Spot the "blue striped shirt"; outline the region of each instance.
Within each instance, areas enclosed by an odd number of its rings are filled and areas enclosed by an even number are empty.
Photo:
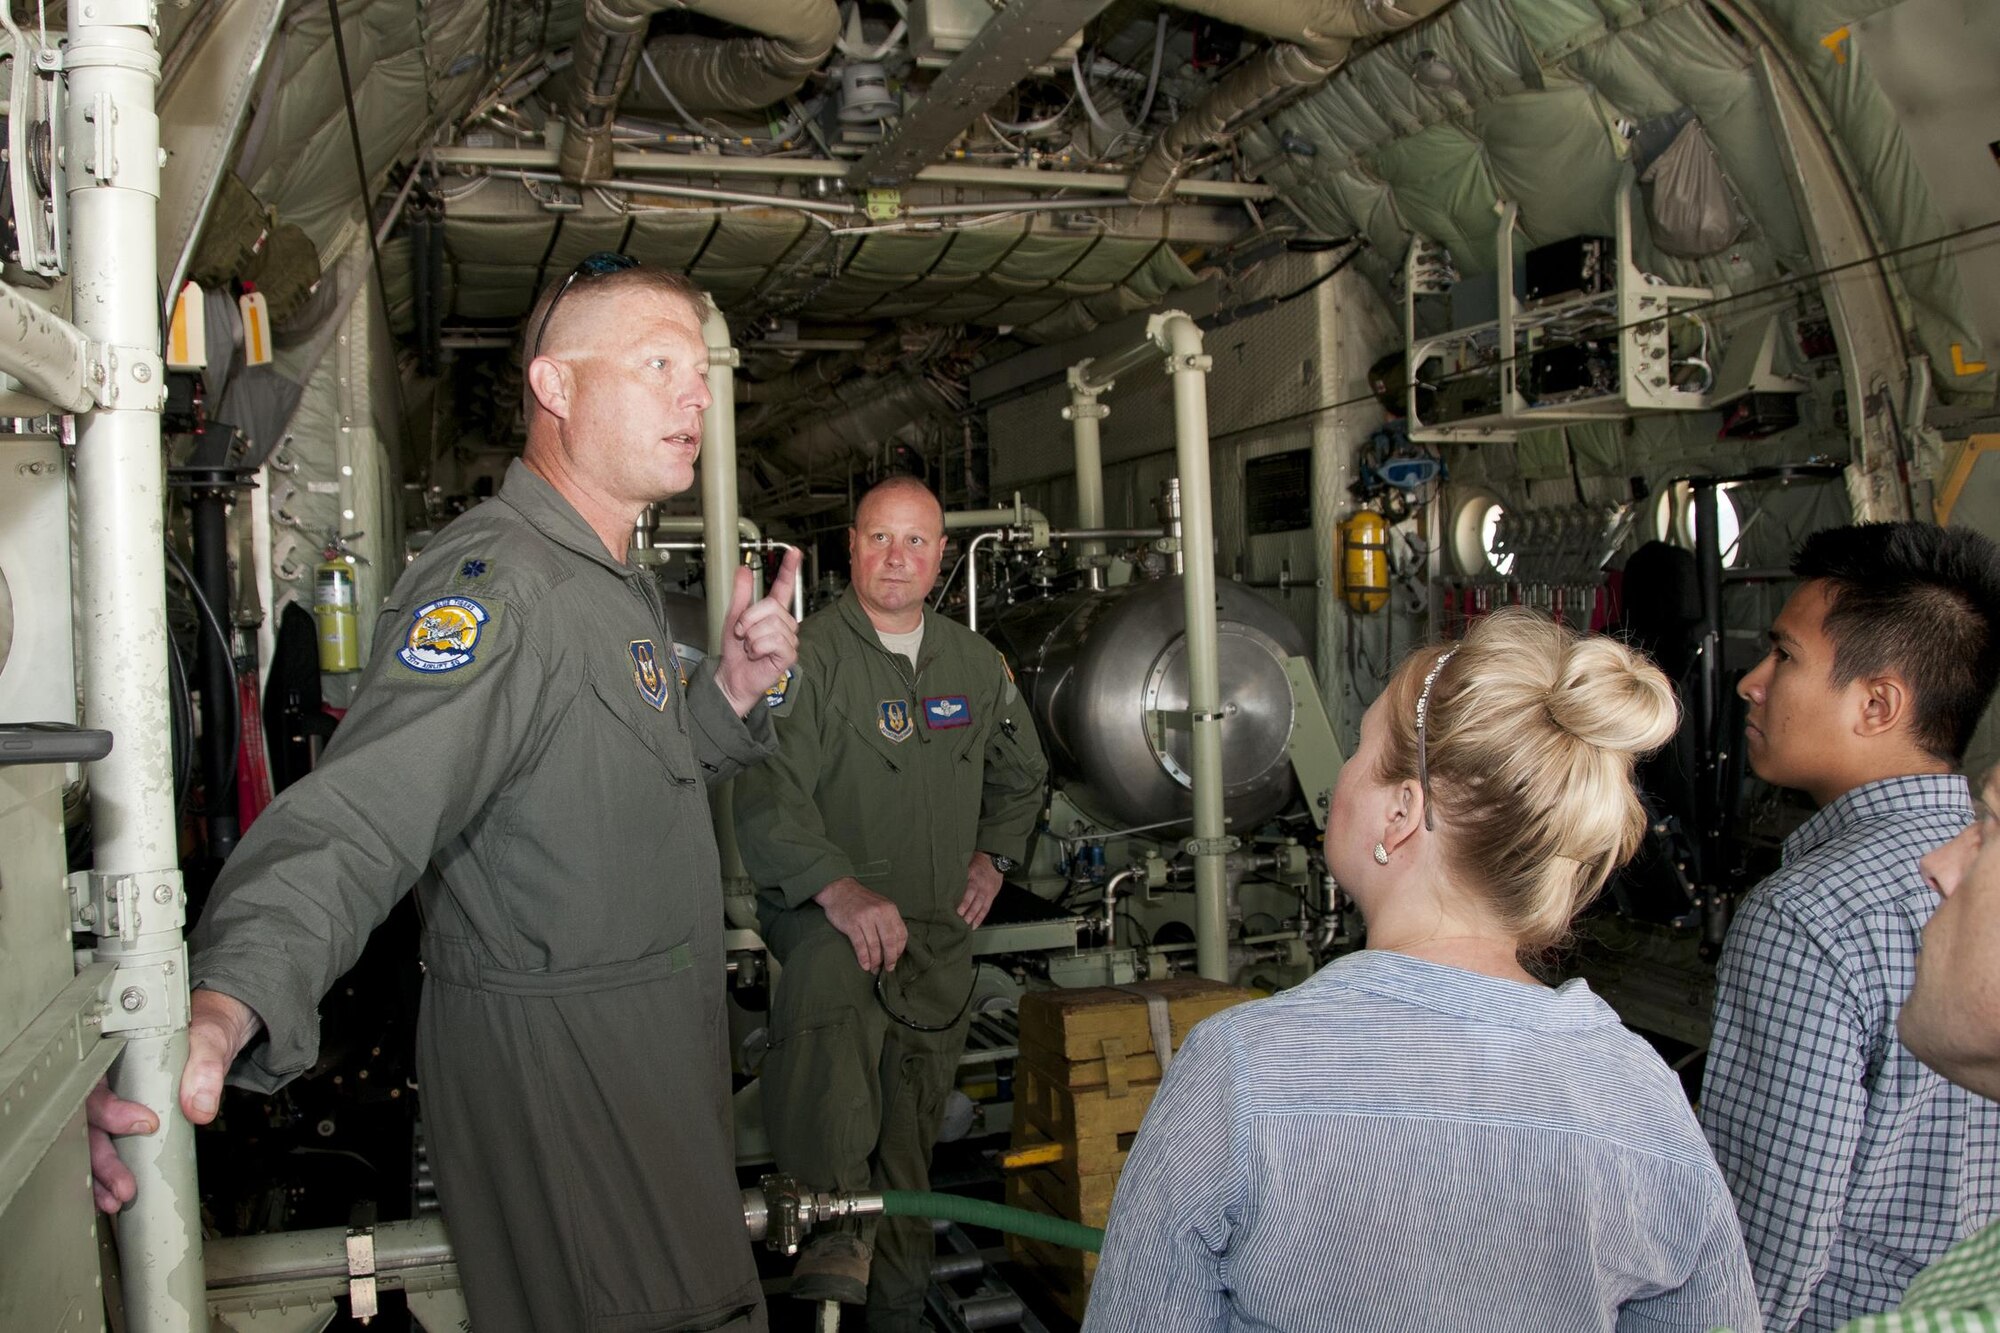
[[[1690,1330],[1758,1328],[1756,1299],[1729,1195],[1674,1075],[1580,980],[1549,991],[1376,950],[1337,959],[1300,987],[1209,1019],[1191,1034],[1150,1109],[1119,1184],[1086,1320],[1085,1333],[1194,1329],[1325,1330]]]
[[[1897,1015],[1913,983],[1921,933],[1937,901],[1918,871],[1919,857],[1957,834],[1973,817],[1967,783],[1957,775],[1921,775],[1866,783],[1829,804],[1786,840],[1781,868],[1748,896],[1732,924],[1718,969],[1715,1023],[1702,1094],[1702,1122],[1733,1190],[1769,1327],[1826,1331],[1869,1312],[1894,1308],[1916,1273],[2000,1212],[2000,1107],[1950,1083],[1920,1063],[1896,1037]]]

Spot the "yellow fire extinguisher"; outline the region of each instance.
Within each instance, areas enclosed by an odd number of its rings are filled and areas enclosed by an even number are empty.
[[[357,616],[357,589],[352,558],[335,549],[316,567],[313,612],[316,621],[320,669],[327,673],[355,672],[360,669],[360,646]]]
[[[1387,525],[1381,513],[1361,508],[1338,525],[1341,554],[1341,587],[1344,600],[1353,611],[1366,614],[1378,611],[1387,603],[1389,590]]]

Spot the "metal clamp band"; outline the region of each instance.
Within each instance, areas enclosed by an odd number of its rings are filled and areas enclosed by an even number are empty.
[[[66,880],[71,908],[71,929],[117,939],[128,944],[137,942],[143,925],[154,932],[179,931],[185,923],[185,895],[181,872],[177,869],[111,874],[84,870],[70,874]]]

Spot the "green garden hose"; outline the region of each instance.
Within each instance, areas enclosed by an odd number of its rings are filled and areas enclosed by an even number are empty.
[[[929,1192],[886,1190],[882,1194],[885,1217],[920,1217],[961,1222],[1014,1234],[1068,1248],[1099,1253],[1105,1233],[1101,1229],[1007,1205],[957,1195]]]

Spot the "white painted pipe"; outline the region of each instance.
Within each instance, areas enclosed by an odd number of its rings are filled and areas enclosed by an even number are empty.
[[[0,372],[17,379],[27,391],[69,414],[87,411],[95,402],[90,390],[88,345],[84,336],[73,325],[38,306],[10,286],[0,282],[0,327],[5,329],[7,338],[0,346]]]
[[[1072,399],[1064,414],[1072,423],[1078,528],[1096,529],[1104,527],[1104,484],[1099,421],[1109,415],[1109,407],[1099,401],[1101,390],[1091,386],[1085,377],[1089,362],[1085,361],[1071,368],[1068,375]],[[1089,540],[1080,545],[1079,556],[1090,572],[1091,586],[1099,586],[1101,572],[1096,562],[1105,550],[1103,541]]]
[[[348,1286],[347,1228],[337,1227],[305,1231],[272,1233],[220,1239],[210,1247],[206,1273],[206,1287],[219,1296],[242,1297],[259,1287],[279,1288],[296,1300],[303,1294],[289,1289],[304,1283],[325,1283],[316,1294],[328,1301],[345,1294]],[[385,1223],[373,1228],[374,1267],[377,1274],[391,1274],[410,1269],[439,1266],[455,1262],[442,1218],[434,1216]],[[192,1327],[208,1328],[206,1320]]]
[[[79,420],[76,457],[83,594],[83,681],[86,725],[113,733],[113,751],[90,768],[95,875],[129,885],[137,915],[126,932],[99,935],[96,953],[121,969],[113,989],[127,1018],[150,1024],[132,1029],[111,1081],[115,1091],[160,1113],[160,1131],[118,1139],[119,1155],[137,1179],[137,1196],[116,1222],[127,1328],[136,1333],[179,1333],[207,1326],[192,1126],[177,1112],[177,1088],[186,1055],[187,982],[168,708],[163,528],[164,471],[159,412],[164,400],[155,244],[160,162],[155,96],[161,66],[151,28],[95,22],[99,7],[145,24],[148,10],[73,5],[66,61],[70,100],[62,131],[68,171],[74,297],[77,331],[118,363],[99,393],[105,406]]]
[[[740,358],[722,312],[711,297],[704,314],[703,334],[708,354],[708,385],[712,400],[704,415],[700,484],[708,645],[710,652],[720,658],[740,555],[740,537],[734,372]],[[733,782],[710,788],[711,810],[730,924],[746,928],[756,928],[747,875],[740,856],[733,814]]]
[[[699,515],[689,516],[667,516],[655,518],[652,525],[652,531],[660,534],[705,534],[707,530],[706,519]],[[756,523],[751,519],[739,517],[736,525],[739,538],[744,543],[754,544],[762,540],[761,531]],[[705,415],[704,433],[706,437],[709,426]]]
[[[1021,502],[1017,493],[1013,507],[972,510],[946,511],[944,518],[944,527],[947,532],[990,527],[1014,527],[1029,528],[1038,524],[1046,527],[1048,520],[1042,512]]]
[[[967,595],[967,624],[969,629],[979,632],[977,562],[980,546],[988,541],[1006,536],[1004,529],[979,533],[968,546],[966,561],[967,565],[966,591]]]
[[[1191,758],[1196,909],[1197,968],[1201,977],[1221,981],[1229,980],[1228,927],[1219,660],[1206,377],[1210,364],[1198,326],[1186,314],[1173,310],[1148,321],[1147,334],[1167,354],[1175,407],[1176,458],[1180,484],[1184,598],[1192,744]]]

